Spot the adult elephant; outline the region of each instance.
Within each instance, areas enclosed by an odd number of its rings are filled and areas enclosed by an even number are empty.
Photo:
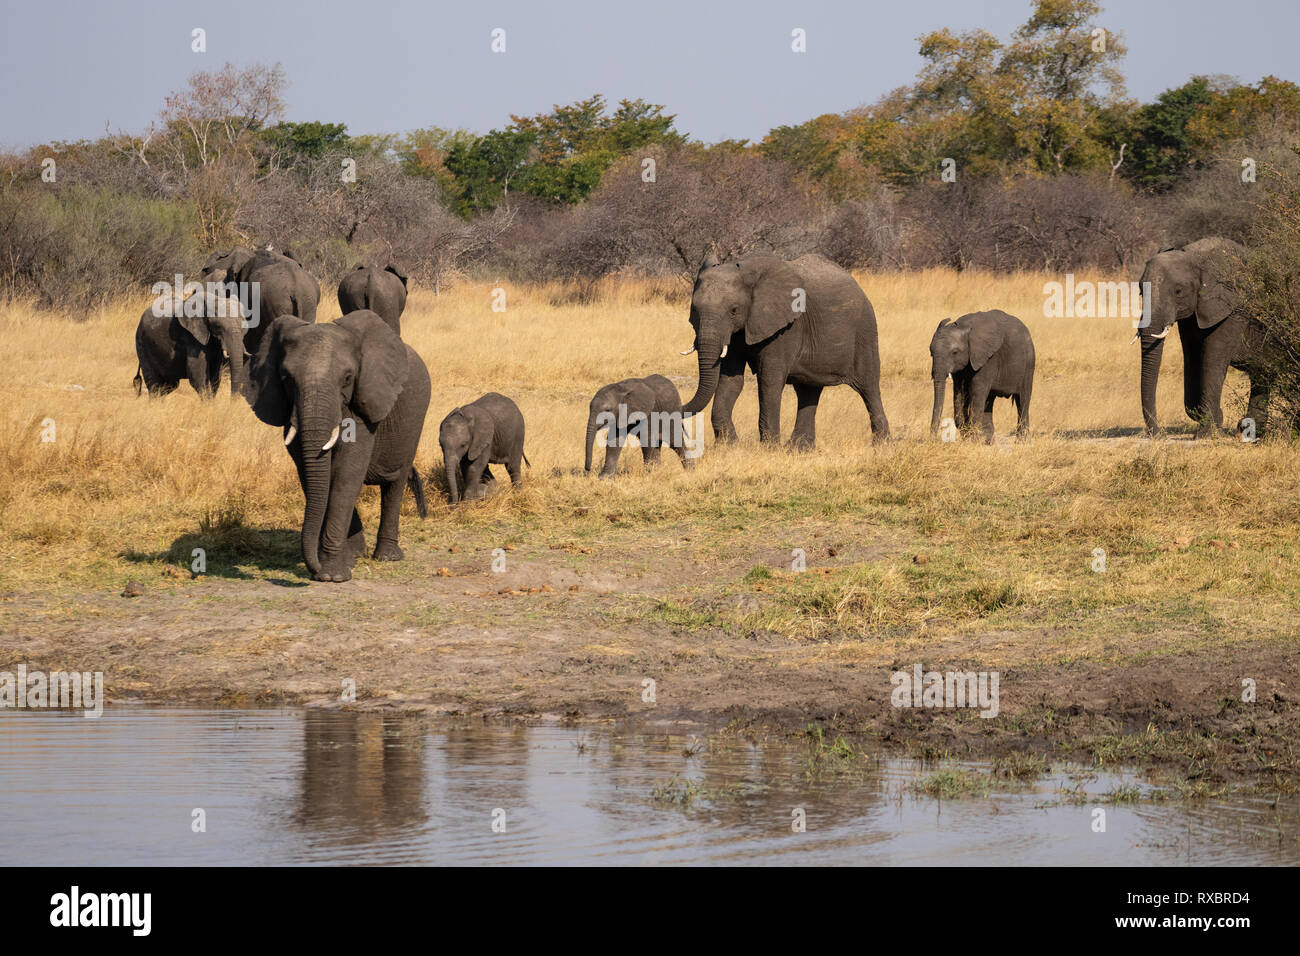
[[[695,338],[691,351],[698,351],[698,388],[683,410],[685,417],[697,414],[712,401],[711,423],[718,442],[737,438],[731,415],[741,391],[747,364],[757,377],[759,393],[759,437],[764,442],[779,441],[781,396],[787,383],[794,387],[799,404],[791,444],[811,448],[815,442],[815,415],[822,388],[846,383],[862,397],[869,414],[874,442],[886,439],[890,433],[879,390],[880,366],[876,320],[871,304],[850,274],[820,256],[808,255],[789,262],[773,255],[752,255],[721,264],[714,255],[705,259],[696,277],[690,311]]]
[[[358,265],[340,282],[337,295],[341,310],[344,315],[354,311],[367,309],[380,315],[391,328],[400,335],[400,319],[406,303],[408,278],[396,265],[390,263],[381,270],[372,266]]]
[[[141,316],[136,333],[138,369],[133,382],[137,396],[146,387],[151,398],[164,395],[176,389],[182,379],[186,379],[201,397],[211,397],[218,391],[223,366],[229,366],[232,396],[242,395],[247,381],[247,357],[244,351],[244,332],[238,301],[225,297],[215,290],[193,293],[185,300],[175,300],[168,294],[160,296]]]
[[[1189,244],[1159,252],[1147,262],[1141,279],[1143,291],[1151,296],[1148,325],[1139,329],[1141,348],[1141,405],[1147,431],[1157,431],[1156,390],[1166,337],[1177,327],[1184,357],[1184,406],[1187,416],[1197,424],[1196,437],[1204,437],[1222,429],[1221,394],[1229,366],[1244,371],[1251,381],[1247,417],[1254,421],[1256,437],[1263,437],[1271,382],[1260,356],[1264,330],[1231,286],[1230,277],[1246,251],[1239,244],[1222,237],[1208,237]]]
[[[301,536],[304,561],[315,580],[347,581],[356,557],[366,548],[363,530],[355,505],[364,483],[381,486],[381,516],[373,558],[398,561],[404,556],[398,544],[398,524],[404,488],[411,485],[421,516],[425,513],[423,485],[413,464],[430,399],[430,379],[423,361],[372,311],[357,311],[328,323],[313,324],[293,316],[279,316],[270,324],[250,369],[249,399],[259,420],[285,430],[284,442],[294,461],[306,500]]]
[[[247,288],[257,282],[257,309],[246,319],[245,348],[251,354],[256,355],[266,328],[274,318],[283,315],[294,315],[308,322],[315,322],[320,293],[317,281],[294,257],[267,250],[253,251],[240,246],[212,256],[205,264],[199,280],[205,282],[238,283]],[[253,301],[245,301],[245,305],[251,306]]]

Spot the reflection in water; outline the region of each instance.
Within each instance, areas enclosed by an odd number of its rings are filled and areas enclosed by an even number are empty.
[[[271,711],[188,710],[116,707],[92,722],[75,715],[24,712],[0,714],[0,862],[40,864],[545,863],[1025,864],[1239,864],[1300,862],[1300,798],[1265,799],[1240,796],[1214,802],[1105,802],[1119,788],[1151,788],[1130,773],[1066,773],[985,797],[943,802],[914,794],[912,785],[935,768],[900,759],[818,757],[805,740],[754,741],[513,724],[435,722],[415,717],[293,710]],[[1107,811],[1107,833],[1092,832],[1092,810],[1101,804]],[[806,815],[807,832],[792,831],[792,813]],[[207,828],[196,833],[192,822],[200,808]]]
[[[410,717],[386,715],[340,721],[319,711],[306,711],[302,718],[303,765],[300,777],[300,802],[294,821],[309,832],[319,834],[334,845],[368,845],[385,831],[422,828],[430,819],[424,795],[426,736],[419,721]]]

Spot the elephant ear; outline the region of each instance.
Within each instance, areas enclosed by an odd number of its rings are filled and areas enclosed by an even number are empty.
[[[745,324],[745,340],[748,345],[756,344],[776,334],[793,323],[800,313],[794,311],[795,291],[802,288],[805,292],[805,307],[812,308],[813,304],[807,296],[805,283],[796,270],[780,259],[765,256],[755,260],[749,260],[740,265],[742,278],[751,291],[751,304]]]
[[[408,372],[406,347],[388,324],[377,314],[369,310],[359,310],[335,320],[335,324],[352,332],[360,341],[360,360],[351,404],[370,424],[377,424],[389,415],[402,391]]]
[[[405,288],[409,277],[394,264],[390,262],[385,268],[385,271],[389,272],[399,278]]]
[[[475,461],[490,453],[495,434],[495,421],[489,413],[483,409],[475,406],[468,406],[460,410],[469,420],[471,435],[470,443],[466,454],[471,461]]]
[[[261,340],[250,365],[246,396],[257,418],[266,424],[279,427],[289,424],[292,409],[290,399],[281,378],[281,366],[284,355],[282,337],[286,331],[308,324],[296,316],[286,315],[276,318],[270,325]]]
[[[640,417],[635,422],[631,420],[632,414],[644,412],[648,414],[654,410],[655,402],[655,395],[652,388],[642,380],[634,380],[627,383],[621,394],[621,400],[627,408],[627,418],[629,426],[635,428],[640,424]]]
[[[984,366],[1002,345],[1004,338],[1004,329],[1001,323],[996,321],[976,322],[969,330],[969,357],[972,370],[977,371]]]
[[[180,326],[194,338],[200,346],[207,346],[211,337],[207,315],[209,311],[206,301],[203,315],[190,315],[184,301],[175,310],[175,317]]]
[[[1197,297],[1196,313],[1198,326],[1204,329],[1219,324],[1235,309],[1236,301],[1231,285],[1231,270],[1234,264],[1229,243],[1206,240],[1192,245],[1205,247],[1197,251],[1200,255],[1200,286]],[[1194,251],[1191,246],[1187,251]]]

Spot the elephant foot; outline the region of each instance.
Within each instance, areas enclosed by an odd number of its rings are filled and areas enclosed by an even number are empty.
[[[379,542],[373,553],[373,559],[387,561],[401,561],[404,557],[404,551],[394,542]]]
[[[605,481],[609,481],[615,479],[615,472],[602,472],[598,475],[599,480]]]
[[[326,582],[341,583],[351,580],[351,570],[346,568],[338,571],[329,572],[324,569],[315,573],[313,576],[314,580],[321,582]]]
[[[330,556],[322,556],[319,569],[312,575],[315,580],[323,582],[345,582],[351,579],[351,568],[354,560],[351,556],[345,557],[341,555],[332,555]]]
[[[801,452],[810,452],[814,450],[815,446],[815,439],[811,437],[799,435],[792,435],[787,447],[792,451]]]
[[[364,554],[366,550],[366,544],[364,534],[359,533],[348,539],[345,551],[354,559]]]

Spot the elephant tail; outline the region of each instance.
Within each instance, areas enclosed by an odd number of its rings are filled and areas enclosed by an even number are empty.
[[[408,485],[411,489],[414,496],[419,517],[424,518],[427,516],[427,507],[424,484],[416,468],[412,465],[408,478]]]
[[[142,368],[138,365],[136,374],[132,381],[137,398],[141,395],[143,383]]]
[[[531,464],[527,458],[526,454],[524,454],[521,449],[521,455],[525,464],[531,469]]]

